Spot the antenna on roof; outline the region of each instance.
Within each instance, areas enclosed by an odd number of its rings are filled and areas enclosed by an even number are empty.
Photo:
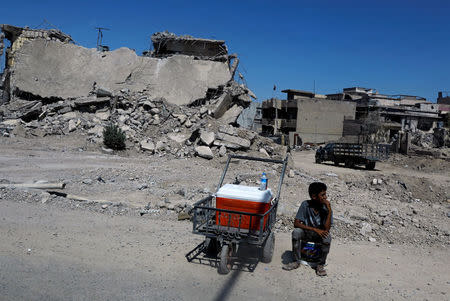
[[[94,28],[98,30],[97,45],[97,50],[101,51],[105,51],[109,50],[109,48],[108,46],[104,46],[102,45],[103,33],[102,31],[105,30],[111,30],[108,28],[100,27],[96,27]]]

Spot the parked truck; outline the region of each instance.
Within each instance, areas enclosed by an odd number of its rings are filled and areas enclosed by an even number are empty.
[[[332,161],[335,165],[339,165],[340,163],[344,163],[346,167],[352,168],[356,165],[364,165],[366,169],[370,170],[374,169],[377,161],[388,159],[389,151],[389,145],[381,144],[366,144],[344,143],[328,143],[325,147],[321,147],[316,151],[315,160],[319,164],[325,161]]]

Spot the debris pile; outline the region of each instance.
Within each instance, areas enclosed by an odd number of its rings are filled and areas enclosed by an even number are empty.
[[[78,99],[45,104],[40,101],[32,101],[18,100],[3,106],[2,111],[3,118],[2,127],[4,136],[23,133],[32,136],[58,135],[78,132],[86,135],[89,142],[102,143],[103,128],[111,122],[119,125],[126,135],[128,143],[133,143],[147,153],[171,154],[177,157],[189,157],[195,154],[208,159],[218,156],[224,156],[228,150],[259,150],[263,147],[268,154],[281,153],[283,148],[274,144],[270,140],[260,137],[253,131],[238,127],[236,121],[239,115],[234,113],[241,110],[239,99],[242,94],[233,97],[231,93],[224,92],[219,97],[204,101],[204,105],[196,106],[179,106],[168,103],[164,98],[151,98],[143,93],[134,93],[123,89],[118,96],[105,96],[109,93],[103,89],[98,89],[96,95]],[[231,106],[221,115],[216,115],[220,108]],[[224,104],[225,97],[230,103]]]
[[[450,230],[448,222],[449,202],[446,188],[426,178],[406,177],[396,174],[385,175],[378,174],[375,178],[371,175],[360,176],[348,175],[344,179],[328,176],[329,198],[333,205],[334,222],[333,235],[346,240],[355,240],[375,242],[422,244],[449,244]],[[277,222],[274,227],[279,231],[291,231],[293,227],[293,220],[300,201],[295,203],[285,202],[279,205]],[[288,191],[290,185],[301,186],[300,191],[307,191],[308,184],[319,179],[305,178],[299,170],[294,170],[292,178],[288,177],[285,182]],[[440,164],[447,168],[449,163],[441,160]],[[415,157],[411,158],[410,162],[416,161]],[[304,199],[308,198],[305,192]]]
[[[433,148],[450,147],[450,134],[448,129],[444,128],[436,128],[431,132],[424,132],[419,130],[414,132],[412,132],[412,136],[411,141],[413,145],[428,149]]]
[[[421,131],[417,130],[419,131],[412,132],[412,136],[411,141],[414,145],[426,148],[432,148],[437,146],[434,143],[434,137],[433,133],[428,133]]]
[[[46,39],[46,35],[35,34],[28,37],[28,30],[3,25],[2,29],[15,48],[7,48],[8,60],[5,71],[6,76],[2,86],[10,97],[0,108],[0,130],[3,136],[16,135],[33,136],[62,135],[74,132],[87,136],[89,142],[102,143],[103,128],[110,123],[118,124],[127,136],[128,147],[133,145],[146,153],[168,154],[181,158],[196,155],[208,159],[225,155],[228,151],[247,150],[260,150],[268,155],[279,154],[285,150],[250,130],[256,109],[256,96],[248,87],[233,80],[238,62],[237,55],[230,55],[223,41],[199,39],[166,33],[157,33],[152,36],[155,49],[150,57],[137,57],[131,50],[122,48],[112,52],[100,52],[67,43],[72,39]],[[66,75],[61,78],[52,77],[49,67]],[[43,52],[47,55],[45,60],[38,54]],[[25,34],[27,38],[18,44]],[[106,77],[103,71],[113,75]]]

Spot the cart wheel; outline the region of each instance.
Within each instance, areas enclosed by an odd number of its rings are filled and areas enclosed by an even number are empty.
[[[232,254],[232,249],[229,244],[225,244],[222,248],[220,255],[220,260],[218,268],[218,273],[221,274],[228,274],[230,271],[232,267],[232,262],[231,258]]]
[[[266,263],[270,263],[272,259],[274,250],[275,238],[274,234],[275,233],[271,232],[265,242],[263,246],[262,251],[261,262]]]
[[[319,164],[323,162],[322,161],[320,158],[316,157],[315,162],[315,163]]]
[[[205,253],[207,256],[216,257],[218,252],[218,244],[216,238],[209,238],[209,237],[205,239]]]

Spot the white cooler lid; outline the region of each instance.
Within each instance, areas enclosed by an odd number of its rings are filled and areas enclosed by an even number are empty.
[[[231,199],[246,200],[256,202],[269,203],[272,197],[272,193],[270,189],[264,190],[259,190],[259,187],[246,186],[242,185],[226,184],[220,188],[217,193],[215,197],[227,198]]]

